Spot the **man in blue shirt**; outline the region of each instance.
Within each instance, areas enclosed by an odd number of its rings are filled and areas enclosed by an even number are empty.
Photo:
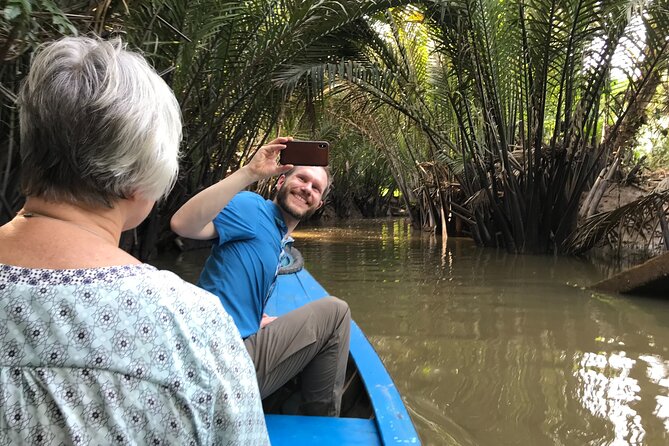
[[[255,366],[261,397],[265,398],[301,372],[301,397],[300,414],[339,416],[349,346],[350,311],[346,303],[333,297],[318,300],[278,318],[264,315],[264,308],[276,278],[283,241],[295,228],[301,220],[310,216],[320,207],[330,186],[328,173],[323,167],[282,165],[277,163],[278,154],[291,138],[281,137],[260,148],[249,164],[194,196],[177,211],[171,221],[172,229],[181,236],[197,239],[219,239],[206,262],[198,284],[218,296],[229,314],[233,317]],[[271,202],[252,192],[239,192],[253,182],[279,174],[277,197]]]

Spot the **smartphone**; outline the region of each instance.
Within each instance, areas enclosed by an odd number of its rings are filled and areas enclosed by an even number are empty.
[[[329,143],[326,141],[304,141],[294,140],[285,143],[286,148],[280,152],[280,164],[292,164],[298,166],[327,166],[329,161]]]

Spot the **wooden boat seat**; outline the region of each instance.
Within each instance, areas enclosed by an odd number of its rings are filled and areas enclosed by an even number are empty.
[[[321,446],[339,445],[343,444],[350,445],[382,445],[379,436],[375,421],[371,419],[353,418],[343,418],[285,415],[266,415],[265,418],[272,446],[316,445]]]

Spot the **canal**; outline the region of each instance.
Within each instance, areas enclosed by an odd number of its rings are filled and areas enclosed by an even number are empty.
[[[404,398],[424,445],[669,445],[669,301],[593,294],[586,287],[610,274],[610,268],[574,258],[511,255],[501,251],[478,248],[469,239],[450,239],[446,243],[399,220],[349,222],[336,227],[312,227],[295,232],[296,246],[304,255],[307,268],[331,293],[349,302],[353,316],[379,353]],[[153,264],[175,271],[191,282],[197,278],[207,252],[202,250],[183,254],[177,259],[164,257]]]

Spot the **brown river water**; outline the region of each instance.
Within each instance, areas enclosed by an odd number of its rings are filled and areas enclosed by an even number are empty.
[[[600,295],[585,288],[612,273],[612,268],[573,258],[510,255],[504,252],[476,247],[471,240],[450,238],[447,242],[414,229],[401,220],[347,222],[336,227],[312,227],[295,232],[296,246],[303,254],[307,268],[329,292],[349,302],[353,316],[377,350],[403,396],[424,445],[669,445],[669,300]],[[208,251],[200,250],[173,257],[163,257],[153,264],[174,271],[195,282]]]

